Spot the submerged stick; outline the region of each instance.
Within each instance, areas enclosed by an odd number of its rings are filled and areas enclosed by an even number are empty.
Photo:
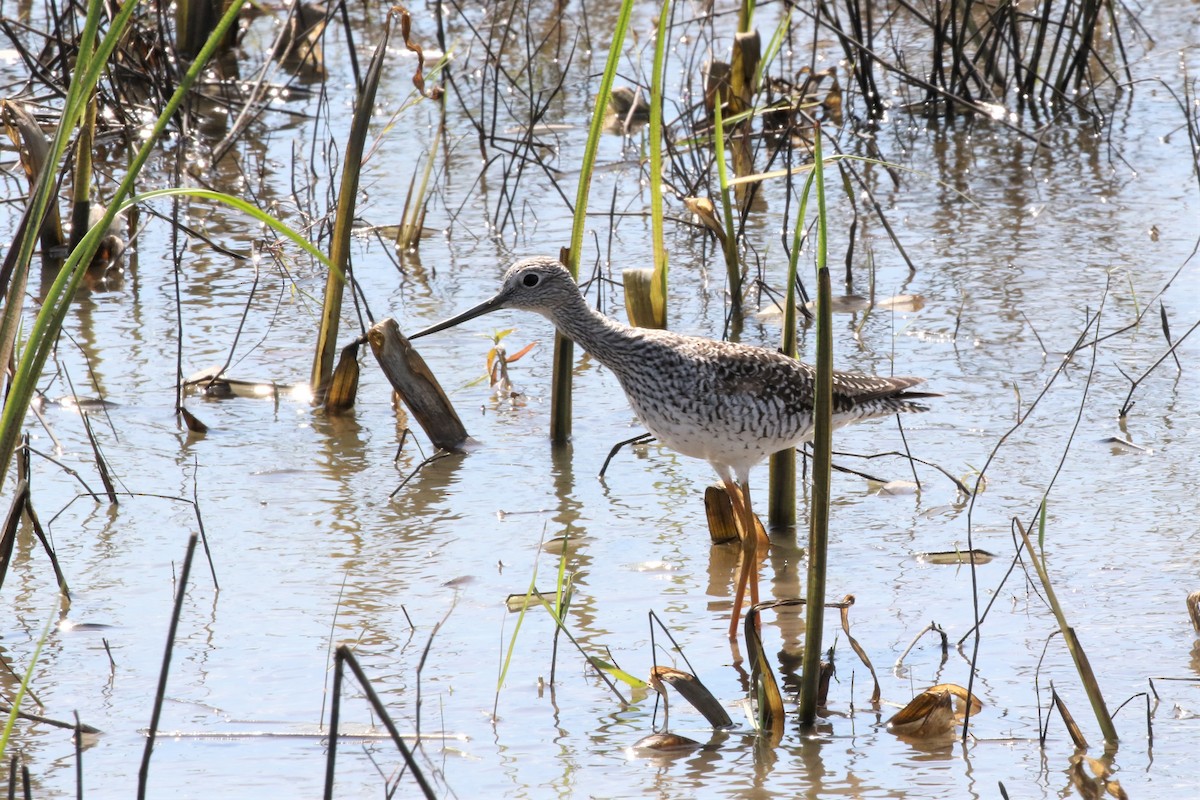
[[[424,360],[402,333],[394,319],[388,318],[374,325],[367,334],[367,340],[383,372],[412,414],[435,446],[448,451],[461,451],[468,438],[466,430],[442,388]]]

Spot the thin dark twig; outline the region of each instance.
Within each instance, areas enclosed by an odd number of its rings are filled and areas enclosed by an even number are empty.
[[[1185,341],[1200,325],[1199,319],[1177,341],[1173,343],[1165,353],[1159,358],[1136,380],[1132,380],[1128,395],[1119,412],[1121,417],[1125,417],[1132,407],[1132,396],[1141,383],[1159,366],[1170,356],[1174,356],[1176,348]]]
[[[344,661],[341,655],[341,646],[335,654],[330,716],[330,731],[327,746],[326,768],[324,794],[324,800],[333,800],[333,785],[336,762],[336,754],[338,735],[338,726],[340,715],[341,690],[343,681]]]
[[[373,709],[384,725],[402,755],[407,766],[412,773],[427,800],[435,800],[436,795],[415,762],[415,757],[404,741],[387,712],[385,706],[375,691],[370,681],[356,659],[351,649],[344,644],[337,648],[335,665],[343,660],[353,672]],[[330,730],[331,744],[336,734],[336,730]],[[332,781],[332,771],[326,779]]]
[[[967,511],[967,543],[969,551],[974,551],[974,507],[989,466],[996,458],[1000,450],[1023,424],[1045,396],[1069,363],[1073,354],[1083,346],[1087,335],[1098,322],[1098,315],[1088,318],[1074,345],[1056,368],[1024,414],[999,438],[976,476],[975,488],[971,495]],[[974,619],[972,653],[970,659],[971,667],[967,685],[968,699],[962,731],[963,741],[966,741],[970,711],[970,699],[976,674],[976,668],[981,642],[980,630],[981,612],[979,598],[979,584],[976,561],[973,557],[970,564],[973,612]]]
[[[146,796],[149,767],[165,697],[170,664],[179,621],[195,551],[199,538],[198,534],[192,533],[189,537],[185,556],[180,574],[161,668],[143,756],[139,771],[137,798],[143,800]]]
[[[655,437],[651,434],[647,432],[616,443],[610,450],[598,474],[598,478],[603,480],[610,463],[619,451],[626,446],[645,444],[654,441]]]
[[[443,450],[436,453],[420,462],[401,482],[392,493],[389,494],[389,499],[394,498],[418,473],[422,468],[434,462],[450,456],[458,454]]]

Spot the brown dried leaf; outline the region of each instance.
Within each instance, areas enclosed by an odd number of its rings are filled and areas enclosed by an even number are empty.
[[[417,68],[414,74],[412,81],[417,90],[425,97],[432,100],[437,100],[441,98],[443,91],[440,86],[434,85],[427,90],[425,84],[423,72],[424,68],[424,55],[422,47],[410,38],[411,28],[411,16],[407,9],[400,6],[394,6],[392,11],[400,16],[402,37],[408,50],[415,53],[418,59]]]
[[[968,694],[967,689],[955,684],[940,684],[926,690],[920,694],[887,722],[888,729],[893,733],[920,738],[933,738],[950,733],[965,717],[964,713],[969,697],[972,717],[982,710],[982,704],[977,697]]]
[[[929,738],[941,736],[951,732],[955,725],[953,709],[953,698],[950,694],[926,691],[921,693],[889,720],[886,727],[893,733],[922,738]]]
[[[708,197],[683,197],[683,203],[700,221],[705,227],[714,232],[723,245],[726,240],[726,233],[724,227],[716,213],[715,205]]]
[[[759,634],[759,624],[760,606],[754,606],[744,615],[744,632],[750,666],[751,699],[754,703],[756,722],[761,732],[769,735],[772,741],[778,742],[782,737],[785,717],[782,696]]]
[[[1200,635],[1200,589],[1188,595],[1186,602],[1188,613],[1196,633]]]
[[[546,592],[520,593],[507,596],[505,602],[507,610],[511,613],[516,613],[541,608],[543,601],[553,606],[557,599],[557,592]]]
[[[854,595],[846,595],[843,599],[840,609],[841,624],[849,644],[871,675],[874,686],[870,701],[873,707],[879,705],[881,694],[881,688],[874,668],[865,650],[854,637],[850,631],[849,610],[855,601]]]
[[[662,752],[680,750],[693,750],[702,747],[699,742],[679,735],[670,733],[653,733],[643,738],[633,745],[633,750],[647,750],[657,752]]]
[[[706,513],[712,544],[720,544],[738,540],[739,536],[732,505],[727,494],[723,488],[711,485],[706,488],[704,500]]]

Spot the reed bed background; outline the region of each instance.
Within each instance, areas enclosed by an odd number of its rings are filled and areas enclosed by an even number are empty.
[[[303,352],[310,365],[311,411],[331,441],[355,417],[366,360],[359,350],[398,303],[419,314],[457,275],[455,260],[494,259],[497,273],[512,253],[558,251],[599,306],[618,300],[637,324],[692,329],[700,316],[713,336],[757,336],[763,315],[781,315],[783,335],[770,345],[833,366],[836,310],[855,308],[855,335],[876,315],[919,310],[923,297],[878,288],[877,272],[915,276],[940,223],[897,213],[896,194],[933,192],[987,214],[972,192],[970,163],[944,163],[944,149],[918,164],[884,144],[897,116],[936,142],[964,129],[1009,140],[1012,160],[1037,165],[1087,137],[1123,168],[1123,145],[1112,123],[1148,84],[1135,59],[1154,37],[1126,6],[1113,2],[1020,4],[823,2],[729,6],[516,2],[483,9],[452,2],[421,7],[291,5],[267,10],[183,2],[174,9],[135,4],[28,7],[0,26],[27,75],[7,86],[3,114],[11,139],[9,245],[1,277],[0,355],[9,366],[0,432],[0,483],[10,510],[0,543],[0,582],[14,567],[50,576],[69,614],[73,579],[39,521],[39,472],[82,487],[81,498],[99,508],[159,501],[186,509],[192,534],[179,574],[170,569],[172,610],[137,782],[139,797],[153,793],[155,748],[197,541],[203,541],[215,593],[218,574],[204,531],[201,492],[155,493],[124,485],[105,451],[122,435],[117,423],[94,430],[108,397],[81,415],[89,457],[71,467],[38,451],[26,437],[46,395],[90,396],[60,364],[79,303],[133,286],[169,287],[173,303],[171,402],[178,436],[205,437],[219,398],[250,394],[290,403],[296,369],[248,381],[237,367]],[[914,694],[891,722],[904,741],[971,743],[982,661],[992,601],[1022,574],[1040,612],[1043,596],[1075,671],[1057,678],[1083,690],[1100,739],[1070,714],[1078,694],[1036,691],[1040,746],[1046,748],[1052,714],[1077,752],[1065,771],[1081,796],[1123,792],[1112,771],[1119,739],[1113,699],[1100,691],[1105,663],[1057,599],[1052,494],[1058,471],[1008,511],[1014,530],[1003,578],[980,579],[975,512],[994,463],[1017,439],[1049,435],[1028,420],[1065,374],[1083,387],[1056,456],[1060,470],[1077,444],[1074,431],[1096,402],[1088,390],[1115,337],[1141,334],[1156,354],[1131,366],[1125,402],[1107,413],[1125,424],[1145,383],[1173,369],[1182,374],[1196,320],[1170,317],[1190,277],[1187,261],[1154,287],[1085,286],[1087,313],[1072,347],[1045,344],[1042,355],[1055,363],[1034,399],[1018,395],[1016,417],[977,466],[895,452],[886,471],[910,470],[917,493],[931,483],[954,498],[965,545],[952,547],[970,580],[970,623],[957,633],[963,676]],[[800,642],[801,659],[777,661],[752,631],[745,638],[750,725],[733,734],[776,747],[802,746],[794,725],[829,734],[834,639],[822,631],[827,602],[823,561],[831,470],[827,443],[812,453],[773,458],[768,520],[780,543],[810,523],[804,623],[795,610],[801,591],[755,611],[779,616],[784,639]],[[553,592],[536,569],[514,613],[552,619],[554,653],[542,654],[517,622],[495,690],[493,725],[499,724],[508,660],[525,648],[548,660],[551,688],[561,659],[574,658],[622,712],[663,702],[662,737],[667,735],[668,698],[678,691],[724,743],[732,725],[699,669],[679,663],[698,642],[674,642],[670,667],[654,645],[649,679],[625,667],[583,628],[594,610],[573,603],[578,556],[568,528],[547,531],[559,558]],[[386,792],[444,796],[456,788],[425,736],[435,727],[421,721],[421,672],[439,658],[439,621],[420,618],[416,693],[382,699],[371,684],[395,676],[329,637],[330,704],[315,736],[339,730],[347,668],[393,744],[378,777]],[[197,252],[229,263],[241,319],[228,323],[223,364],[200,375],[186,368],[210,332],[188,327]],[[38,783],[18,755],[47,626],[28,651],[12,655],[3,746],[12,791]],[[579,354],[558,338],[547,417],[554,458],[563,458],[572,436]],[[1172,105],[1173,136],[1199,176],[1195,88],[1185,71],[1152,85]],[[535,345],[505,349],[506,329],[479,350],[498,402],[521,402],[506,371]],[[875,682],[867,715],[885,723],[874,666],[849,629],[850,598],[837,603],[843,634]],[[414,428],[401,409],[387,434],[458,448],[468,429],[445,440]],[[85,720],[56,720],[75,738],[78,794],[86,794]],[[377,496],[419,491],[412,476],[443,454],[430,451],[414,462],[399,488],[370,486]],[[629,741],[644,752],[688,751],[697,732],[688,737]],[[325,796],[333,796],[340,757],[336,736],[323,752]],[[138,259],[141,238],[168,242],[173,264]],[[645,261],[633,263],[622,249],[646,231]],[[412,721],[415,737],[403,737],[387,708]],[[283,308],[301,309],[301,324],[274,323]],[[1105,743],[1099,760],[1082,758],[1089,741]],[[45,555],[15,542],[34,535]],[[102,491],[78,473],[93,469]],[[455,254],[445,265],[428,250]],[[1105,310],[1118,290],[1120,312]]]

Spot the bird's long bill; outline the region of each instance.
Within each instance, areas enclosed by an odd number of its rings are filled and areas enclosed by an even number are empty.
[[[410,340],[421,337],[447,329],[497,309],[501,307],[502,298],[498,295],[456,316],[433,325],[407,337]]]

